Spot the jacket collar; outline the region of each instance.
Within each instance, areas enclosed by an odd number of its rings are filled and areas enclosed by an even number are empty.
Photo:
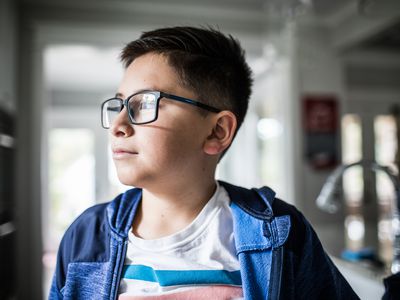
[[[139,203],[142,197],[142,189],[137,188],[133,188],[116,197],[112,202],[110,202],[107,208],[107,215],[110,227],[116,233],[123,238],[127,237],[131,227]]]
[[[275,198],[275,192],[271,189],[267,187],[263,187],[259,189],[254,188],[250,190],[245,188],[236,186],[222,181],[218,181],[227,191],[231,201],[243,210],[252,216],[258,219],[263,220],[271,220],[273,216],[272,204]]]
[[[230,184],[223,181],[218,181],[226,190],[232,202],[231,208],[237,207],[245,213],[261,221],[268,221],[273,218],[272,203],[275,196],[275,192],[266,187],[259,189],[251,189],[251,190]],[[142,196],[142,189],[137,188],[133,188],[118,196],[108,205],[107,212],[109,224],[113,231],[123,238],[127,236],[131,227],[137,208]]]

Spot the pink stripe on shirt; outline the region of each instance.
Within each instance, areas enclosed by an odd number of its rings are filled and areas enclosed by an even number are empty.
[[[210,287],[201,287],[183,291],[179,292],[175,292],[159,295],[151,295],[147,296],[143,295],[139,296],[121,295],[119,296],[118,300],[208,300],[212,299],[225,300],[239,298],[243,298],[242,287],[224,286],[212,286]]]

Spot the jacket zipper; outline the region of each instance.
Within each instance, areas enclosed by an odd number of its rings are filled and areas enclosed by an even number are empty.
[[[283,247],[279,247],[277,248],[272,250],[272,264],[271,269],[270,282],[268,294],[268,299],[275,300],[281,299],[280,298],[280,294],[282,275],[283,252]]]
[[[116,267],[118,268],[117,277],[114,283],[114,287],[113,292],[114,290],[114,295],[111,295],[110,299],[116,300],[118,295],[119,285],[121,277],[122,271],[124,264],[127,248],[127,240],[125,237],[124,240],[122,244],[122,255],[118,256],[119,253],[117,253]],[[121,250],[117,251],[120,252],[121,252]]]

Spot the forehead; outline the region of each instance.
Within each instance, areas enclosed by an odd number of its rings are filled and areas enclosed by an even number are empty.
[[[120,85],[118,91],[119,96],[127,96],[141,90],[157,90],[166,92],[175,93],[182,89],[178,76],[175,70],[169,65],[167,57],[165,55],[153,53],[149,53],[138,57],[127,67]]]

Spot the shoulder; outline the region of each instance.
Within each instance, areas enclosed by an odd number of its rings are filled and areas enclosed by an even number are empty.
[[[107,207],[110,203],[111,202],[107,202],[105,203],[97,204],[90,207],[84,210],[73,222],[68,229],[68,230],[72,230],[78,228],[84,224],[88,224],[85,222],[92,222],[96,220],[98,221],[99,220],[103,218],[106,211]]]
[[[109,247],[107,241],[108,231],[106,213],[107,207],[110,203],[103,203],[91,207],[87,209],[80,215],[79,215],[66,231],[60,243],[58,251],[54,282],[54,291],[59,289],[64,286],[67,274],[68,266],[70,263],[77,262],[90,262],[96,259],[96,261],[107,261],[109,256]]]
[[[227,191],[231,200],[240,206],[245,211],[257,218],[266,219],[273,217],[285,216],[289,215],[294,223],[305,223],[305,218],[295,206],[275,197],[275,192],[270,188],[265,186],[260,188],[255,188],[249,189],[237,186],[221,181],[219,182]]]
[[[275,218],[276,217],[288,215],[290,217],[291,227],[285,248],[289,249],[295,253],[300,253],[302,250],[310,234],[314,236],[314,232],[310,224],[304,216],[295,206],[288,203],[280,199],[276,198],[275,199],[272,206]]]
[[[249,189],[233,185],[220,181],[220,183],[228,192],[230,199],[234,202],[244,211],[248,214],[257,219],[268,221],[288,219],[291,221],[287,222],[280,222],[281,229],[288,233],[285,244],[286,248],[296,252],[300,252],[302,247],[307,240],[307,237],[315,237],[310,224],[299,210],[295,206],[275,197],[275,192],[270,188],[265,186],[260,188],[255,188]]]
[[[105,226],[107,222],[107,208],[110,204],[110,202],[106,202],[108,203],[103,203],[92,206],[83,211],[71,224],[66,231],[63,239],[72,238],[78,235],[80,236],[88,233],[92,233],[95,231],[99,230]]]
[[[275,193],[270,188],[266,187],[251,190],[224,184],[230,193],[231,200],[238,203],[247,216],[246,220],[257,221],[250,224],[271,223],[276,224],[278,220],[290,220],[290,222],[279,222],[278,235],[281,230],[286,233],[284,241],[275,248],[282,256],[282,261],[277,260],[280,265],[282,282],[281,295],[281,299],[359,299],[334,265],[324,250],[321,243],[311,225],[299,210],[295,206],[275,197]],[[251,232],[261,233],[265,235],[264,231],[251,229],[246,225],[242,235],[239,238],[251,236]]]
[[[301,212],[297,209],[295,205],[290,204],[285,201],[278,198],[275,198],[273,203],[272,206],[273,212],[276,217],[285,215],[289,215],[293,224],[305,227],[306,226],[310,226],[309,222],[307,221],[302,212]]]
[[[111,201],[104,203],[95,205],[87,209],[76,218],[66,231],[60,245],[59,252],[69,261],[83,261],[88,262],[94,259],[98,261],[107,261],[109,254],[109,243],[111,236],[119,240],[126,232],[130,227],[132,217],[141,195],[141,191],[137,189],[131,189],[119,195]]]

